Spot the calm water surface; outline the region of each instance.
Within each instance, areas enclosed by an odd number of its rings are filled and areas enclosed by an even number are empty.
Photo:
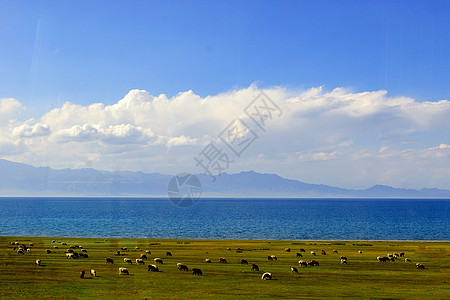
[[[72,237],[133,238],[190,238],[213,239],[286,239],[301,240],[305,239],[340,240],[450,240],[450,200],[410,200],[326,199],[202,199],[194,206],[187,208],[177,208],[167,198],[153,199],[119,198],[108,199],[101,198],[0,198],[0,236],[49,236]]]

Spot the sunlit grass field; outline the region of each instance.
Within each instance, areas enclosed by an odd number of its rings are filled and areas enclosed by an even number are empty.
[[[254,299],[267,298],[341,298],[450,299],[450,242],[356,241],[284,241],[232,240],[106,239],[22,237],[0,237],[0,298],[53,299],[129,299],[244,298]],[[66,252],[70,245],[81,245],[87,252],[89,258],[67,259]],[[412,262],[405,262],[404,258],[385,263],[377,261],[376,257],[403,252]],[[160,272],[149,272],[147,267],[155,257],[161,257],[165,263],[158,265]],[[300,267],[297,261],[314,259],[321,264],[317,267]],[[18,242],[30,247],[31,251],[18,254],[11,242]],[[151,253],[144,265],[136,265],[135,260],[148,249]],[[263,272],[272,272],[273,280],[260,280]],[[189,267],[189,272],[177,270],[177,263],[184,263]],[[127,267],[130,275],[119,275],[119,267]],[[191,268],[200,268],[203,276],[192,275]],[[349,264],[341,264],[339,256],[346,256]],[[250,264],[257,264],[261,271],[251,271]],[[270,261],[266,258],[270,255],[276,255],[278,260]],[[297,267],[299,274],[291,274],[291,267]],[[125,257],[132,259],[133,264],[129,265],[124,262]],[[106,264],[106,257],[112,258],[115,264]],[[416,269],[416,263],[422,263],[426,269]],[[246,259],[250,265],[239,264],[240,259]],[[226,258],[227,264],[219,263],[219,257]],[[88,273],[95,268],[97,276],[93,277]],[[81,270],[86,271],[85,279],[80,279]],[[35,259],[41,259],[41,266],[36,266]],[[205,258],[211,258],[212,264],[205,263]],[[168,250],[173,256],[165,256]],[[80,248],[73,251],[83,253]],[[242,253],[237,252],[236,248],[242,249]],[[323,249],[327,255],[320,254]],[[304,257],[295,257],[299,253]],[[289,253],[284,248],[291,248]],[[301,247],[306,252],[299,252]],[[46,248],[52,252],[46,253]],[[120,249],[126,247],[127,251]]]

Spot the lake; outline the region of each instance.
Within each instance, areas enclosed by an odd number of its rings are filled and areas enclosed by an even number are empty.
[[[450,200],[434,199],[213,199],[200,199],[198,203],[191,207],[181,208],[174,205],[166,198],[0,198],[0,236],[30,236],[120,238],[167,238],[198,239],[271,239],[306,240],[450,240]]]

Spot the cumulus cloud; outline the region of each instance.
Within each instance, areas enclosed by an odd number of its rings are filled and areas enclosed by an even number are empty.
[[[51,133],[50,126],[47,124],[37,124],[33,125],[23,124],[13,129],[13,135],[15,136],[32,138],[30,137],[44,136],[48,135]]]
[[[197,173],[204,171],[196,166],[194,160],[211,141],[232,160],[227,171],[255,170],[310,182],[356,188],[363,188],[375,184],[384,184],[406,187],[432,187],[449,188],[449,133],[450,104],[448,100],[419,102],[409,97],[390,97],[387,91],[354,92],[340,87],[326,92],[322,86],[301,91],[278,87],[261,90],[255,84],[246,88],[200,98],[192,91],[182,92],[169,99],[165,94],[155,96],[145,90],[132,90],[122,99],[111,105],[96,103],[86,106],[66,103],[30,120],[18,121],[16,115],[23,107],[17,99],[0,99],[0,153],[2,157],[40,165],[44,164],[53,167],[70,167],[91,166],[98,169],[121,170],[136,170],[174,174],[187,171]],[[264,112],[264,105],[251,102],[262,92],[282,111],[265,119],[264,127],[260,127],[243,111],[247,107]],[[239,156],[231,150],[230,143],[242,150]],[[249,136],[254,137],[249,144]]]

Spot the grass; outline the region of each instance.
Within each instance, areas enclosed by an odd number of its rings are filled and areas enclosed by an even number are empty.
[[[385,241],[381,242],[321,241],[192,240],[108,239],[52,238],[38,237],[0,237],[0,299],[16,297],[31,299],[43,298],[84,299],[98,298],[111,299],[175,299],[198,298],[202,299],[243,298],[261,299],[278,298],[313,298],[408,299],[450,299],[450,242],[419,242]],[[88,251],[89,259],[67,259],[65,253],[70,245],[81,245]],[[405,263],[403,258],[391,263],[379,263],[375,257],[404,251],[413,263]],[[19,255],[10,243],[15,241],[28,245],[34,243],[30,253]],[[177,271],[177,262],[185,263],[189,268],[201,268],[204,276],[193,276],[191,272]],[[160,272],[147,272],[147,264],[153,264],[154,257],[162,257],[165,263],[159,266]],[[300,268],[297,263],[299,259],[307,260],[316,259],[321,263],[319,267]],[[152,251],[145,266],[135,265],[135,259],[146,250]],[[259,272],[251,271],[249,266],[238,263],[242,258],[261,267]],[[261,281],[261,274],[267,271],[273,273],[273,280]],[[118,267],[127,267],[131,275],[119,275]],[[342,265],[339,258],[342,254],[348,258],[348,265]],[[124,256],[133,259],[133,265],[126,265],[123,260]],[[278,261],[267,261],[267,255],[277,255]],[[419,262],[425,265],[425,270],[418,270],[414,265]],[[104,263],[106,257],[114,258],[114,265]],[[89,274],[89,269],[95,269],[98,276],[92,278]],[[87,273],[86,279],[80,279],[79,274],[82,269]],[[297,258],[296,253],[304,247],[303,258]],[[289,269],[293,266],[297,267],[299,274],[292,274]],[[225,257],[228,263],[224,264],[218,262],[219,257]],[[120,256],[115,252],[126,246],[129,251],[122,251]],[[39,258],[43,266],[37,266],[34,261]],[[203,261],[209,257],[213,262],[209,265]],[[166,251],[170,251],[174,255],[166,258]],[[53,252],[47,255],[44,249],[49,249]],[[238,247],[242,249],[242,254],[235,251]],[[328,255],[321,255],[321,250],[325,250]],[[62,246],[60,242],[66,242],[69,246]],[[311,256],[310,251],[315,251],[316,256]],[[292,252],[284,251],[288,246]],[[333,254],[332,250],[337,250],[339,254]]]

